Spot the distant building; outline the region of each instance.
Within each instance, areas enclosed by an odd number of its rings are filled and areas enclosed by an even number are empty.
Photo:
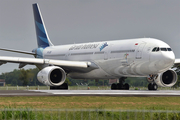
[[[0,79],[0,86],[5,86],[5,79]]]

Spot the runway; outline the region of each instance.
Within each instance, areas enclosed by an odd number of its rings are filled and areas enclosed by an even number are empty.
[[[155,91],[141,90],[0,90],[0,94],[1,98],[3,95],[4,97],[7,96],[138,96],[146,97],[159,96],[180,96],[180,91],[174,90],[159,90]]]

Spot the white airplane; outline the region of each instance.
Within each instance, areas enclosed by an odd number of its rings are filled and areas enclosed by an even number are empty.
[[[177,75],[175,71],[171,67],[175,64],[179,64],[180,60],[175,58],[175,56],[170,46],[164,42],[156,39],[150,38],[146,38],[123,40],[115,40],[100,42],[96,42],[64,45],[54,46],[49,38],[39,9],[38,4],[33,4],[34,17],[38,47],[31,52],[1,48],[1,50],[20,53],[33,55],[36,57],[34,58],[12,57],[0,56],[0,65],[4,64],[8,62],[19,63],[19,68],[21,68],[28,64],[32,65],[36,65],[40,70],[37,76],[38,80],[42,83],[46,85],[50,86],[50,89],[68,89],[68,86],[65,81],[67,75],[75,79],[106,79],[119,78],[119,83],[110,85],[112,90],[121,89],[129,90],[129,85],[126,83],[124,84],[126,77],[146,77],[149,83],[148,88],[150,90],[157,90],[158,86],[166,87],[170,87],[174,85],[177,81]]]

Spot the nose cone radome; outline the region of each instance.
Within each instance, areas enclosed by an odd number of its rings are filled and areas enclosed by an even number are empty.
[[[173,52],[166,52],[168,53],[163,53],[164,58],[165,62],[165,63],[170,64],[170,63],[173,64],[175,60],[175,56]]]
[[[164,67],[165,67],[169,68],[173,66],[175,60],[175,56],[173,52],[165,52],[161,54],[163,55],[161,56],[163,56],[161,61],[164,63]]]

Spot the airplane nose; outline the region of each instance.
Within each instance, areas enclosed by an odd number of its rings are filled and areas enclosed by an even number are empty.
[[[166,52],[162,53],[164,60],[166,64],[174,64],[175,58],[175,56],[173,52]]]
[[[162,55],[162,60],[160,60],[164,63],[164,67],[169,67],[169,68],[173,66],[175,60],[175,56],[173,52],[163,52]]]
[[[175,59],[175,56],[173,52],[171,51],[160,51],[162,52],[158,52],[152,53],[150,58],[152,59],[149,59],[153,62],[152,63],[151,65],[152,69],[159,71],[157,72],[162,72],[172,67],[174,63]]]

